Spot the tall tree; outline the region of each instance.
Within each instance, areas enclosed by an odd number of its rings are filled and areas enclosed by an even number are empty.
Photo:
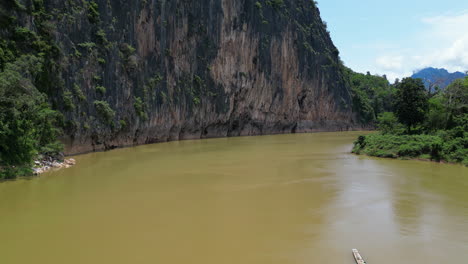
[[[397,90],[395,98],[395,104],[396,114],[399,121],[407,127],[407,132],[410,133],[412,128],[422,123],[425,119],[426,114],[428,110],[428,96],[426,92],[425,87],[421,79],[405,78],[396,86]]]
[[[464,114],[468,114],[468,76],[465,80],[461,79],[456,80],[448,86],[444,91],[443,95],[444,95],[446,110],[446,121],[448,128],[454,127],[453,118],[460,116]]]

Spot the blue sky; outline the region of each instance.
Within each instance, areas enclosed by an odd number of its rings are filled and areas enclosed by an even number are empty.
[[[347,0],[318,0],[318,4],[323,20],[327,22],[333,41],[340,51],[341,57],[347,66],[358,72],[364,72],[369,71],[374,74],[386,74],[390,79],[406,77],[411,75],[413,71],[429,66],[446,68],[450,71],[468,71],[468,0],[396,0],[392,1],[370,0],[351,1]]]

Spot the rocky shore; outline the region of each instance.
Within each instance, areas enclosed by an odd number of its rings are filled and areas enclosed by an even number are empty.
[[[54,170],[65,168],[69,168],[75,165],[76,163],[75,159],[71,158],[62,160],[62,161],[50,158],[47,158],[42,160],[38,160],[34,162],[34,167],[32,168],[34,176],[35,175],[39,175],[49,171]]]

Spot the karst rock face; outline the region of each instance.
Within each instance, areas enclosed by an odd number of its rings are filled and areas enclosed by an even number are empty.
[[[43,0],[41,4],[51,28],[50,33],[59,52],[52,71],[57,76],[46,91],[53,106],[64,114],[66,153],[71,154],[117,147],[174,140],[232,136],[323,131],[342,131],[359,128],[352,110],[350,89],[341,64],[338,51],[332,42],[315,3],[309,0],[96,0]],[[35,31],[35,17],[24,12],[18,16],[21,25]],[[28,9],[38,0],[18,0]]]

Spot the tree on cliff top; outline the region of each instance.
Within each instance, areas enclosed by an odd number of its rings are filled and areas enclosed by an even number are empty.
[[[395,104],[396,114],[399,121],[407,127],[407,132],[410,133],[412,128],[424,122],[428,108],[428,97],[423,83],[421,79],[405,78],[396,86],[397,90],[395,98]]]

